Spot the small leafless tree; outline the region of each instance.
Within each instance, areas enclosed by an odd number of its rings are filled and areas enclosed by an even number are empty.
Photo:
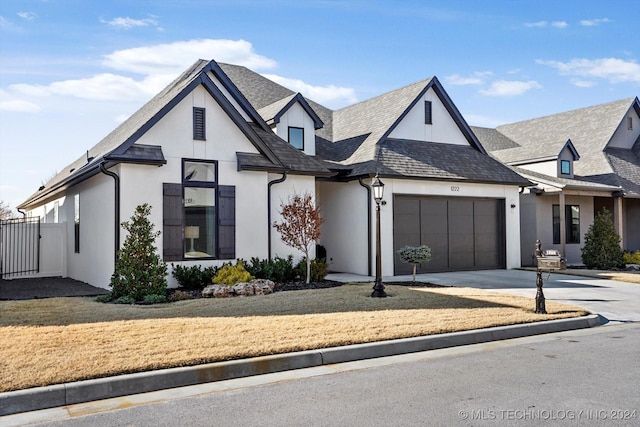
[[[2,201],[0,201],[0,220],[6,220],[14,218],[15,216],[9,205]]]
[[[286,203],[282,202],[280,206],[281,208],[282,222],[274,222],[274,227],[281,235],[283,242],[289,246],[299,250],[305,254],[306,262],[306,283],[310,283],[311,271],[311,265],[310,252],[312,247],[319,238],[321,231],[321,225],[323,221],[321,217],[319,208],[315,206],[312,195],[305,193],[301,195],[295,194],[288,199]]]

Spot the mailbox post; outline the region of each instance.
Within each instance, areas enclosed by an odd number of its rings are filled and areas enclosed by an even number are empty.
[[[542,288],[543,286],[542,272],[545,271],[549,272],[566,269],[566,261],[557,250],[549,250],[541,251],[541,241],[537,239],[535,246],[535,254],[537,261],[536,284],[537,289],[536,298],[536,308],[535,313],[546,314],[545,299]]]

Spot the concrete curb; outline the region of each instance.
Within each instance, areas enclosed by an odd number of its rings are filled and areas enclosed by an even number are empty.
[[[59,407],[92,401],[173,388],[297,369],[445,348],[557,332],[594,327],[606,322],[600,315],[590,315],[585,317],[538,322],[427,336],[305,351],[187,367],[158,370],[28,389],[10,392],[0,393],[0,416],[55,407]]]

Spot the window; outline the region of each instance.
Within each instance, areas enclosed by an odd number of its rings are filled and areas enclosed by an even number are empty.
[[[80,253],[80,201],[79,194],[74,195],[74,253]]]
[[[193,107],[193,140],[206,140],[205,119],[205,108],[197,107]]]
[[[432,123],[432,102],[430,101],[425,101],[425,124],[427,124],[431,125]]]
[[[628,130],[632,130],[633,128],[633,119],[632,117],[628,117],[627,119],[628,125]]]
[[[570,161],[566,160],[561,160],[561,174],[566,175],[570,175],[571,173],[571,165]]]
[[[288,140],[291,145],[296,148],[302,150],[304,149],[304,129],[296,127],[288,127]]]
[[[183,160],[183,196],[184,204],[183,208],[184,228],[184,258],[216,258],[216,227],[217,221],[216,216],[217,164],[212,161],[199,161]]]
[[[571,244],[580,243],[580,209],[579,205],[565,205],[566,243]],[[552,206],[553,214],[553,244],[560,244],[560,206],[555,204]]]

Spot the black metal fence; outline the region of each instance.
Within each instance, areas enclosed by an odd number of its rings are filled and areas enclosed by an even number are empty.
[[[0,221],[0,278],[6,278],[39,272],[40,254],[40,218],[26,218],[22,219],[12,219]]]

